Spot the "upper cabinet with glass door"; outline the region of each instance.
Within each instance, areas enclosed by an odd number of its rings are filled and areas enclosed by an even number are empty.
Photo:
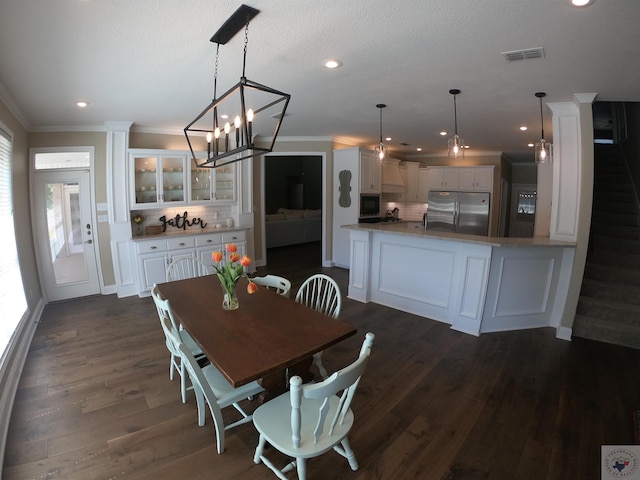
[[[133,208],[148,208],[161,206],[186,204],[186,155],[160,154],[150,154],[150,152],[131,152],[130,159],[132,180],[131,184],[132,192],[131,202]]]
[[[190,195],[189,204],[212,203],[216,204],[225,203],[233,203],[236,199],[236,164],[229,164],[215,168],[198,168],[192,162],[190,177]]]
[[[235,163],[231,163],[214,169],[213,175],[214,181],[214,199],[216,203],[230,203],[235,201],[236,197],[236,186],[237,182],[236,175]]]

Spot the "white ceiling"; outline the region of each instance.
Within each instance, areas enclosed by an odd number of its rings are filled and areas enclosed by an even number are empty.
[[[596,93],[598,101],[640,101],[640,0],[595,0],[592,6],[580,9],[570,6],[568,0],[269,0],[245,0],[247,4],[262,11],[250,23],[246,75],[249,79],[293,95],[279,137],[329,137],[373,147],[379,138],[379,103],[388,104],[383,116],[384,136],[391,136],[390,150],[407,156],[422,146],[424,155],[446,153],[446,139],[438,134],[441,130],[453,131],[453,97],[447,92],[453,87],[463,91],[457,98],[458,130],[469,146],[468,154],[483,152],[529,152],[525,144],[540,138],[540,111],[536,91],[547,91],[545,102],[573,101],[573,93]],[[215,45],[208,39],[241,4],[242,0],[1,0],[0,5],[0,95],[28,129],[35,131],[102,127],[105,121],[134,121],[134,129],[178,133],[212,100]],[[244,36],[242,31],[219,50],[218,94],[237,83],[241,73]],[[501,52],[544,47],[545,58],[507,63]],[[334,56],[344,63],[337,71],[323,68],[323,62]],[[545,138],[552,140],[551,113],[545,105]],[[84,111],[74,105],[79,99],[90,102]],[[524,133],[518,129],[523,124],[530,128]]]

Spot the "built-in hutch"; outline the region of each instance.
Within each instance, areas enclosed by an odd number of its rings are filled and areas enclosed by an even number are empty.
[[[223,251],[225,243],[235,243],[241,256],[246,254],[253,255],[247,248],[247,225],[237,225],[242,217],[239,202],[239,193],[242,188],[241,167],[237,162],[214,168],[198,168],[192,160],[190,152],[152,149],[130,149],[128,153],[129,197],[130,210],[145,216],[145,227],[156,224],[161,234],[149,234],[144,227],[141,232],[134,232],[131,241],[131,250],[138,296],[148,296],[154,283],[165,282],[167,266],[178,257],[195,256],[212,266],[211,254],[215,251]],[[159,220],[164,217],[164,226]]]

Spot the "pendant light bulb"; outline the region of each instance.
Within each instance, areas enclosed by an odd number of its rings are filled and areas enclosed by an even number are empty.
[[[540,107],[541,129],[541,140],[535,144],[535,162],[539,164],[552,163],[553,148],[552,144],[545,141],[544,136],[544,125],[543,116],[542,99],[546,96],[546,92],[538,92],[534,94],[539,100]]]
[[[378,159],[381,163],[386,157],[388,152],[388,147],[385,146],[383,142],[382,123],[382,110],[387,106],[384,104],[377,104],[376,106],[380,112],[380,129],[379,144],[375,148],[375,152]]]
[[[462,138],[458,135],[457,126],[457,114],[456,95],[462,92],[458,89],[452,89],[448,92],[453,95],[454,103],[454,136],[448,139],[448,156],[455,158],[464,157],[464,142]]]

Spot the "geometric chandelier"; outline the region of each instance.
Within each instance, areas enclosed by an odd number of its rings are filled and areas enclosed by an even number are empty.
[[[213,168],[267,153],[272,151],[291,96],[275,89],[247,79],[245,73],[249,21],[260,11],[242,4],[209,40],[217,44],[213,100],[184,130],[194,163],[199,168]],[[217,95],[218,56],[220,44],[226,44],[244,25],[245,39],[242,72],[239,82],[219,97]],[[256,134],[265,135],[276,120],[269,147],[257,147],[254,142]],[[197,143],[196,138],[200,139],[204,136],[207,141],[207,155],[194,151],[192,140]]]

